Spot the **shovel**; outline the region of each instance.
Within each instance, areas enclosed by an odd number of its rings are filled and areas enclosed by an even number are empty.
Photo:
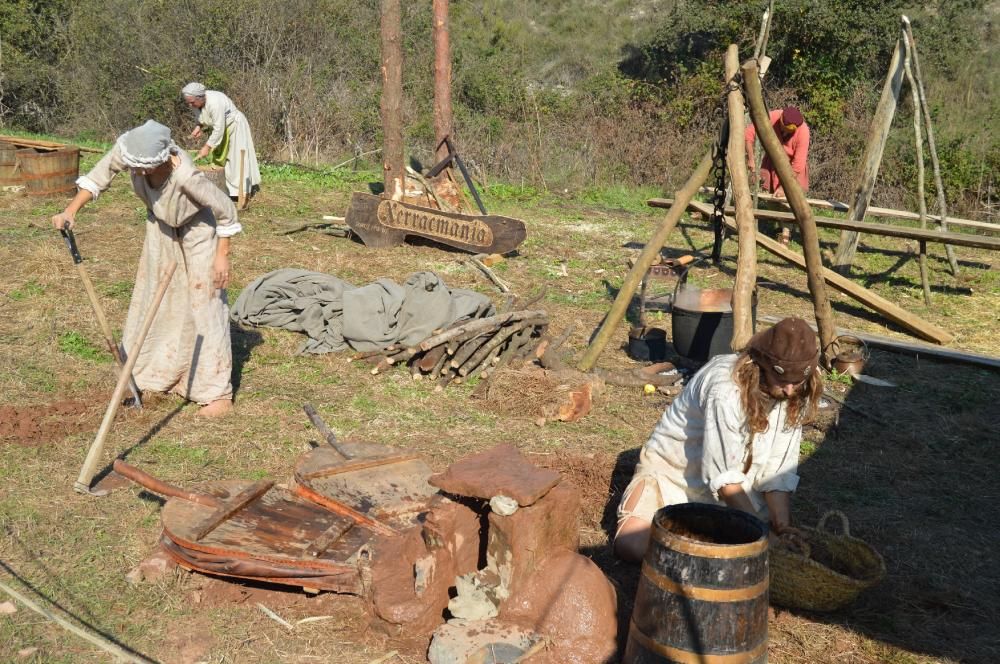
[[[115,341],[104,312],[88,274],[83,264],[83,260],[78,250],[73,232],[67,223],[60,231],[74,261],[93,309],[96,318],[103,334],[108,349],[114,358],[118,373],[121,373],[125,363],[120,347]],[[141,409],[142,405],[140,394],[133,377],[129,374],[128,388],[132,396],[130,406]]]
[[[77,492],[94,496],[106,495],[106,491],[93,491],[90,486],[96,472],[99,459],[128,381],[153,320],[177,266],[177,261],[172,261],[165,269],[154,297],[147,310],[138,335],[121,372],[98,432],[89,450],[74,487]]]

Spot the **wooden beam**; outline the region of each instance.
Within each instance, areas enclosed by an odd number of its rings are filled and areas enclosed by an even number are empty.
[[[869,290],[824,267],[822,273],[825,283],[842,293],[851,297],[874,310],[883,316],[919,337],[940,344],[950,343],[955,339],[951,334],[911,313]],[[788,249],[779,243],[765,236],[758,234],[756,238],[756,244],[785,260],[806,270],[806,262],[802,255]],[[688,204],[688,208],[704,215],[711,215],[712,207],[704,203],[692,201]],[[726,216],[724,220],[727,226],[734,231],[738,230],[732,217]]]
[[[946,232],[908,227],[823,217],[813,217],[817,227],[849,230],[883,236],[902,238],[920,241],[993,250],[1000,250],[1000,238],[962,233]],[[795,218],[792,213],[773,210],[754,209],[753,213],[757,219],[787,222],[794,222]],[[674,199],[648,199],[647,204],[651,207],[670,207]],[[728,215],[735,211],[731,205],[724,210]]]
[[[854,221],[863,221],[873,192],[892,121],[895,114],[904,74],[902,51],[902,45],[906,35],[900,26],[900,36],[895,45],[879,102],[876,108],[865,146],[858,180],[849,202],[848,218]],[[843,231],[835,254],[834,265],[836,270],[845,274],[849,272],[856,250],[860,235],[853,231]]]
[[[751,59],[741,67],[745,92],[750,111],[750,115],[763,148],[773,165],[800,229],[806,265],[808,286],[812,298],[815,319],[819,329],[820,347],[820,362],[829,368],[832,353],[833,329],[833,315],[822,273],[824,269],[820,252],[818,234],[812,210],[806,201],[805,194],[792,168],[789,158],[775,132],[770,120],[769,113],[764,101],[757,63]]]
[[[740,71],[738,47],[732,43],[728,48],[725,58],[725,73],[728,89],[729,137],[727,151],[727,160],[732,186],[737,224],[740,228],[738,259],[732,298],[733,322],[734,326],[731,347],[734,351],[742,350],[753,334],[753,319],[752,304],[756,281],[756,247],[754,242],[757,224],[752,212],[753,205],[750,191],[744,142],[745,127],[743,94],[736,80]]]
[[[869,347],[911,356],[928,358],[940,361],[968,364],[996,370],[1000,370],[1000,358],[982,354],[937,347],[926,344],[902,341],[883,336],[845,330],[838,328],[836,331],[838,335],[849,335],[857,337],[866,343]],[[757,317],[759,322],[774,324],[780,321],[779,317],[765,315]]]
[[[12,144],[16,146],[30,147],[55,150],[60,148],[74,146],[70,143],[61,143],[36,139],[30,139],[21,137],[0,135],[0,142],[4,142]],[[100,154],[105,154],[106,150],[80,146],[75,146],[82,152]]]
[[[867,208],[867,216],[890,218],[919,221],[920,217],[919,213],[873,206]],[[994,232],[1000,232],[1000,224],[953,217],[947,217],[946,220],[948,224],[973,228]],[[806,202],[815,207],[830,209],[839,212],[846,212],[850,208],[845,204],[835,200],[813,199],[809,198]],[[783,198],[762,192],[759,196],[760,200],[783,203],[787,206],[787,201]],[[927,219],[940,222],[940,215],[927,214]],[[712,193],[707,188],[703,193]]]
[[[585,372],[591,369],[623,318],[631,301],[647,271],[659,254],[667,238],[676,226],[681,216],[685,213],[688,203],[708,176],[712,166],[712,150],[709,149],[687,182],[675,195],[677,202],[668,212],[666,217],[653,237],[647,242],[635,263],[626,277],[609,311],[578,365],[579,370]]]

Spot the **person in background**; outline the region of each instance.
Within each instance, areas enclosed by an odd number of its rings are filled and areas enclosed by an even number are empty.
[[[629,562],[640,561],[648,545],[654,513],[666,505],[694,502],[725,505],[748,512],[770,523],[772,537],[800,534],[790,524],[790,499],[798,484],[797,468],[803,424],[814,415],[822,392],[822,378],[818,370],[818,345],[816,335],[803,319],[787,318],[752,337],[743,353],[715,356],[691,380],[663,414],[640,452],[639,462],[618,508],[618,524],[614,542],[615,554]]]
[[[250,127],[244,115],[227,95],[219,91],[207,90],[203,84],[192,81],[182,89],[182,94],[187,105],[196,110],[197,125],[189,136],[196,139],[208,133],[207,139],[196,155],[195,161],[209,156],[211,165],[223,167],[229,195],[235,199],[240,193],[241,167],[243,176],[242,190],[247,199],[259,191],[261,179]]]
[[[117,174],[127,170],[135,194],[147,207],[146,233],[123,335],[124,348],[131,351],[166,265],[176,260],[177,267],[136,360],[133,377],[142,391],[173,392],[203,405],[198,414],[217,417],[232,411],[232,355],[225,287],[230,282],[229,239],[241,231],[234,203],[197,168],[189,155],[172,141],[170,129],[151,120],[119,137],[112,150],[101,159],[88,174],[77,179],[79,190],[64,211],[50,218],[55,229],[73,228],[77,211],[106,191]]]
[[[805,193],[809,189],[808,155],[810,139],[810,130],[799,109],[793,106],[788,106],[783,109],[770,111],[769,120],[782,146],[790,161],[796,179]],[[763,190],[779,197],[785,197],[783,189],[774,166],[769,156],[764,155],[760,170],[760,179]],[[755,168],[754,142],[756,137],[756,129],[752,123],[746,127],[745,140],[749,170],[753,173]],[[791,235],[789,226],[783,226],[780,240],[784,244],[788,245]]]

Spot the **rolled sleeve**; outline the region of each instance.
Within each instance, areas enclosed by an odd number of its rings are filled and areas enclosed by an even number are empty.
[[[112,150],[105,154],[87,174],[79,177],[76,181],[78,187],[91,193],[95,201],[101,193],[108,189],[115,176],[126,168],[121,156],[117,142]]]
[[[742,469],[745,462],[747,437],[738,396],[734,400],[731,395],[713,393],[709,395],[705,410],[705,423],[702,456],[702,480],[716,498],[721,487],[730,484],[743,484],[747,479]]]

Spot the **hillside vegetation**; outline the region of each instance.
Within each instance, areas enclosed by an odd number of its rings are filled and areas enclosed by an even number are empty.
[[[322,0],[276,3],[260,0],[12,0],[0,6],[0,123],[11,128],[106,140],[149,117],[186,130],[190,125],[177,91],[193,78],[227,92],[248,115],[263,157],[277,161],[336,163],[379,147],[379,1]],[[671,188],[683,180],[718,126],[722,53],[729,42],[739,43],[742,58],[751,55],[765,2],[660,0],[486,0],[451,4],[456,141],[479,179],[554,190],[643,185]],[[988,219],[996,215],[1000,141],[993,129],[998,120],[996,48],[997,3],[984,0],[863,2],[859,0],[778,0],[768,52],[774,60],[766,84],[769,105],[800,104],[814,129],[813,194],[846,198],[903,14],[912,18],[932,107],[949,200],[956,213]],[[431,2],[404,3],[406,145],[412,157],[427,161],[433,148]],[[908,90],[887,151],[875,202],[914,209],[915,173]]]

